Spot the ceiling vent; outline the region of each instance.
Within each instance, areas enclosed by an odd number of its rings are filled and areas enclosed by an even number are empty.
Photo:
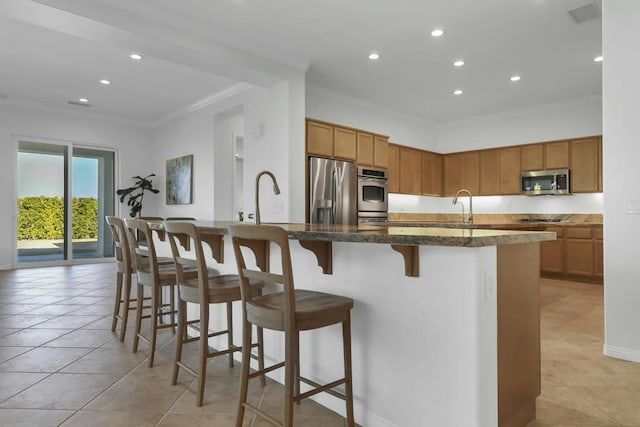
[[[599,2],[594,2],[572,10],[568,12],[576,23],[579,24],[601,17],[602,13],[601,6]]]
[[[83,103],[74,101],[68,101],[68,104],[74,105],[74,106],[91,107],[91,105],[87,103]]]

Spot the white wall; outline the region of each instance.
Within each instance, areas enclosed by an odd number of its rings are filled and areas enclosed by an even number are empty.
[[[131,185],[131,176],[150,173],[152,169],[149,153],[151,133],[147,128],[83,116],[76,116],[61,112],[36,110],[34,109],[0,104],[0,182],[4,183],[0,188],[0,199],[4,201],[0,208],[0,234],[5,237],[0,242],[0,269],[10,268],[14,261],[16,244],[14,240],[16,219],[17,137],[28,137],[57,140],[95,147],[117,149],[119,153],[119,170],[116,174],[116,188]],[[125,205],[121,209],[120,215],[129,215]]]
[[[457,122],[453,122],[437,127],[437,152],[445,153],[481,149],[585,136],[598,135],[602,134],[602,100],[600,96],[591,96],[558,103],[539,106],[506,113],[493,115]]]
[[[640,169],[637,162],[640,157],[640,122],[638,118],[640,93],[638,78],[640,71],[640,57],[637,53],[640,42],[640,2],[632,0],[603,1],[603,93],[604,154],[603,163],[605,189],[604,210],[605,254],[605,354],[629,360],[640,361],[640,287],[638,282],[640,277],[639,251],[636,245],[640,242],[640,215],[626,213],[628,201],[640,200]]]
[[[225,112],[214,116],[214,169],[215,173],[214,182],[214,205],[213,218],[229,220],[238,218],[236,212],[241,209],[235,209],[234,203],[238,198],[237,205],[244,206],[243,193],[243,186],[238,188],[234,174],[237,162],[234,154],[235,136],[244,136],[244,122],[242,113],[233,108],[229,113]]]
[[[339,124],[390,136],[390,141],[398,144],[428,150],[436,150],[435,126],[425,121],[406,117],[392,111],[323,89],[312,87],[307,87],[306,94],[306,113],[307,117]]]
[[[194,154],[193,203],[189,205],[166,205],[165,200],[158,200],[155,210],[159,216],[191,216],[200,219],[228,220],[228,206],[218,208],[215,204],[231,204],[232,181],[231,170],[219,162],[226,162],[229,141],[222,131],[219,136],[214,128],[216,121],[214,116],[231,111],[242,111],[244,142],[244,198],[245,216],[254,211],[255,197],[255,176],[260,171],[266,169],[275,173],[282,195],[274,196],[273,187],[268,177],[262,177],[260,194],[262,219],[267,222],[303,221],[305,206],[297,207],[304,198],[304,185],[297,185],[300,180],[304,181],[304,109],[304,97],[303,86],[297,78],[292,81],[284,81],[266,89],[254,87],[202,109],[165,122],[154,130],[153,139],[154,143],[153,162],[155,170],[162,172],[159,181],[164,185],[164,171],[166,160],[188,154]],[[214,212],[225,217],[214,217]],[[222,155],[223,159],[216,159],[216,155]],[[226,144],[221,149],[218,144]]]

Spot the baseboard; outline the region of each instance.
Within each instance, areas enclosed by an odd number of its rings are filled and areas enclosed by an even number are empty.
[[[603,349],[603,354],[607,356],[638,363],[640,363],[640,350],[631,349],[604,344]]]
[[[0,270],[11,270],[13,267],[10,265],[0,265]]]

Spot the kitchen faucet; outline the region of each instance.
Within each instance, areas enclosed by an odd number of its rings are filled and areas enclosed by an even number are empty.
[[[273,173],[267,170],[263,170],[258,173],[256,177],[256,188],[255,197],[256,217],[255,217],[257,225],[261,224],[259,202],[259,182],[261,177],[266,174],[270,176],[273,182],[274,186],[274,192],[276,195],[280,194],[280,190],[276,179]]]
[[[465,189],[460,189],[455,195],[453,200],[452,202],[455,206],[458,202],[458,198],[461,193],[465,193],[468,195],[469,199],[469,205],[470,203],[469,209],[468,222],[469,224],[473,224],[473,215],[472,196],[469,190]],[[464,206],[461,201],[460,203],[462,206],[463,219],[462,220],[463,223],[466,222],[464,215]]]

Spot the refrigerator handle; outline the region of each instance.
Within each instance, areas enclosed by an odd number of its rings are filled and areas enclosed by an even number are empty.
[[[332,199],[331,220],[330,224],[335,224],[336,222],[337,188],[337,173],[335,169],[334,168],[332,175],[332,193],[331,197]]]

